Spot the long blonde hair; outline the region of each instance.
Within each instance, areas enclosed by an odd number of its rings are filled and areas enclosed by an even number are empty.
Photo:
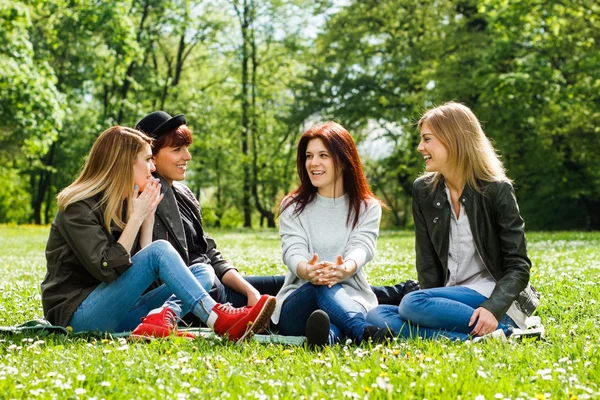
[[[472,111],[465,105],[454,102],[449,102],[429,110],[418,120],[418,129],[422,129],[423,124],[427,123],[433,134],[447,150],[450,168],[457,172],[460,177],[464,179],[465,184],[470,186],[476,190],[481,191],[477,181],[488,182],[510,180],[506,175],[505,169],[496,151],[484,132],[479,121]],[[429,181],[435,189],[442,175],[438,172],[425,174],[430,177]]]
[[[103,193],[98,207],[104,207],[104,226],[111,233],[111,223],[115,223],[119,227],[123,229],[131,213],[134,188],[133,166],[139,153],[145,144],[152,144],[152,139],[141,132],[130,128],[119,126],[114,126],[104,131],[96,140],[78,178],[70,185],[58,194],[57,201],[59,209],[63,211],[71,204],[94,196]],[[126,215],[124,221],[122,216],[124,196],[125,196],[127,206]]]

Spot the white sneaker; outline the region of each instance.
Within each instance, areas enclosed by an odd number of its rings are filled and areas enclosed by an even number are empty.
[[[472,339],[472,342],[475,343],[486,340],[496,340],[502,342],[506,342],[507,338],[503,330],[502,329],[498,329],[486,335],[476,337]]]
[[[543,340],[545,336],[545,328],[542,326],[534,328],[524,329],[513,328],[512,333],[509,337],[511,341],[512,340],[521,340],[526,339],[539,340]]]

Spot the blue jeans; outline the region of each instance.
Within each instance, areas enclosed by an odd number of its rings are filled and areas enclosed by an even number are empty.
[[[364,330],[367,325],[365,318],[367,313],[364,307],[349,296],[339,283],[330,288],[322,285],[314,285],[310,283],[306,283],[286,297],[282,306],[279,323],[277,327],[281,335],[300,336],[305,335],[305,324],[310,315],[317,309],[321,309],[329,316],[331,323],[329,337],[329,344],[335,344],[345,337],[350,337],[357,342],[361,341]]]
[[[70,323],[75,331],[94,331],[115,332],[130,331],[138,325],[141,317],[145,316],[151,310],[163,305],[170,308],[178,314],[184,315],[190,311],[203,321],[207,320],[211,310],[217,304],[207,293],[214,281],[214,273],[212,268],[204,264],[196,264],[188,268],[172,245],[168,241],[160,240],[150,244],[132,257],[132,266],[112,283],[102,283],[91,292],[74,313]],[[146,289],[158,278],[165,283],[156,289],[145,293]]]
[[[211,296],[219,303],[230,303],[235,307],[243,307],[247,305],[247,298],[243,295],[224,285],[216,278],[214,285],[210,292]],[[243,278],[248,282],[262,294],[266,294],[276,296],[282,287],[285,279],[284,275],[276,276],[249,276]],[[385,286],[370,286],[378,300],[379,304],[390,304],[399,305],[402,298],[405,294],[405,281],[395,285]]]
[[[434,338],[441,336],[453,340],[467,340],[472,329],[475,325],[469,327],[469,321],[473,313],[487,298],[474,290],[464,287],[454,286],[420,290],[407,294],[402,300],[399,306],[381,305],[371,310],[367,315],[367,322],[372,325],[390,328],[396,335],[407,338],[413,337]],[[498,329],[503,329],[507,334],[516,324],[507,314],[499,322]]]

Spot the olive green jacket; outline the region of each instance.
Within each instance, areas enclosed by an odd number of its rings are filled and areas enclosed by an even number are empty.
[[[459,200],[463,206],[468,217],[476,248],[486,268],[497,283],[489,299],[480,305],[492,312],[499,321],[515,300],[519,309],[529,316],[533,313],[539,302],[539,295],[529,283],[531,262],[527,255],[523,220],[520,215],[513,187],[509,181],[480,182],[481,193],[468,186],[465,187]],[[428,182],[429,176],[417,178],[413,186],[413,214],[415,227],[416,267],[421,288],[444,287],[448,278],[448,261],[451,206],[444,189],[445,185],[443,177],[434,191]]]
[[[115,225],[111,227],[112,233],[108,232],[104,226],[103,212],[98,206],[100,195],[69,205],[65,211],[58,211],[52,224],[46,248],[47,272],[41,286],[44,317],[53,325],[67,326],[77,308],[97,286],[104,282],[111,283],[131,266],[131,255],[117,240],[123,231]]]

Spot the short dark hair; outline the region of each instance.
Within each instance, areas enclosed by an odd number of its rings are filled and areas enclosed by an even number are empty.
[[[170,147],[189,146],[193,140],[191,130],[186,126],[188,125],[183,124],[176,129],[166,133],[160,136],[154,140],[152,149],[153,155],[156,155],[162,148],[166,147]]]

